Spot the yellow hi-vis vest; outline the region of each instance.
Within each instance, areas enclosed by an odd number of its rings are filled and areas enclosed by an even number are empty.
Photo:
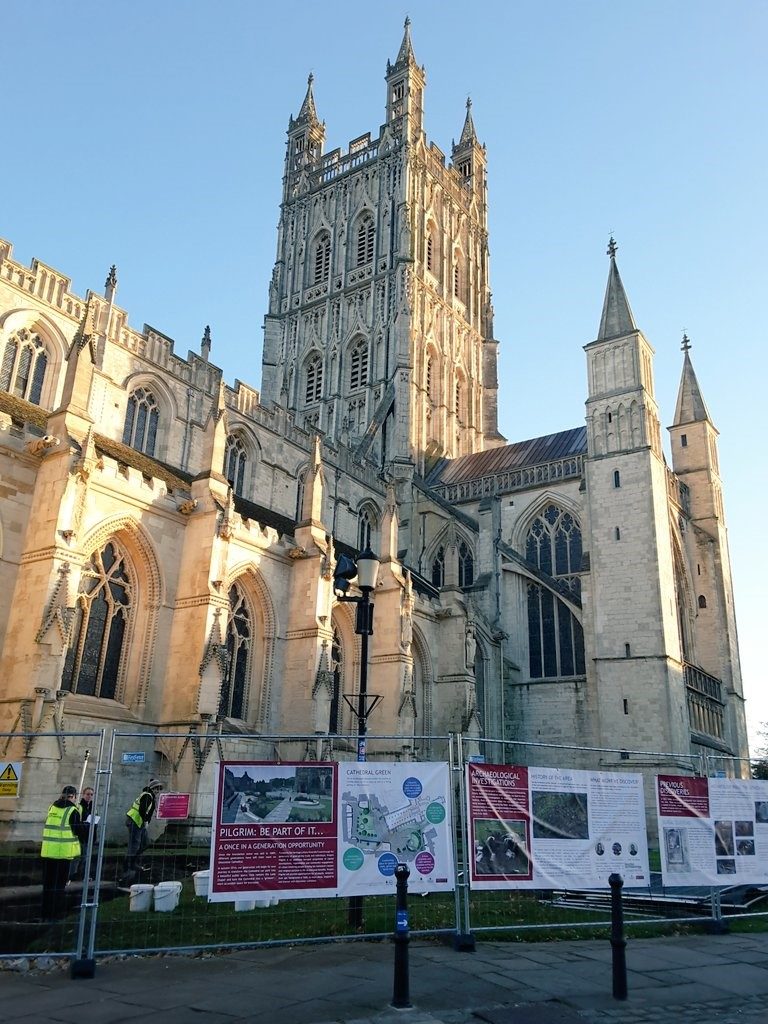
[[[139,809],[141,798],[144,795],[143,790],[134,801],[131,807],[127,812],[127,817],[129,818],[140,828],[144,827],[144,822],[139,812]]]
[[[73,833],[70,824],[70,818],[76,808],[71,805],[63,808],[51,805],[49,809],[43,830],[43,839],[40,854],[42,858],[61,859],[71,860],[80,856],[80,841]]]

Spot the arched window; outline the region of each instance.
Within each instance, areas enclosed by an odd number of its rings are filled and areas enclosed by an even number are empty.
[[[350,358],[350,389],[354,389],[365,386],[368,382],[368,345],[366,339],[360,338],[356,343],[351,351]]]
[[[465,382],[462,375],[458,374],[456,378],[455,387],[455,414],[458,421],[463,423],[465,419]]]
[[[306,402],[310,403],[319,402],[322,396],[323,376],[323,369],[322,360],[319,355],[316,355],[309,360],[306,369]]]
[[[229,434],[226,440],[224,463],[224,475],[236,494],[243,495],[247,454],[245,445],[241,437],[236,434]]]
[[[244,719],[247,708],[247,694],[252,644],[252,631],[251,616],[244,593],[236,582],[230,587],[229,594],[230,613],[227,629],[226,643],[228,658],[228,672],[222,688],[219,710],[220,717]]]
[[[296,502],[295,521],[298,522],[302,520],[302,513],[307,474],[307,470],[305,469],[299,473],[297,480],[297,495]]]
[[[436,553],[432,565],[431,576],[433,586],[440,588],[444,585],[445,575],[445,549],[441,546]]]
[[[559,677],[585,674],[583,631],[581,625],[566,605],[547,587],[531,582],[528,587],[529,666],[531,678]],[[579,575],[582,553],[582,542],[580,526],[571,513],[563,510],[553,503],[549,505],[534,520],[529,529],[526,542],[526,559],[576,596],[580,594],[580,580]]]
[[[455,297],[461,299],[462,287],[462,264],[460,254],[457,252],[454,257],[453,276],[453,293]]]
[[[434,233],[434,229],[431,224],[427,229],[426,250],[426,269],[431,273],[435,274],[436,262],[436,258]]]
[[[361,221],[357,228],[356,243],[356,266],[361,267],[372,261],[374,253],[374,240],[375,232],[373,219],[370,215],[366,215]]]
[[[372,513],[367,509],[362,509],[359,514],[358,545],[358,550],[363,551],[367,548],[371,547],[374,528],[374,523]]]
[[[434,367],[434,360],[432,355],[428,355],[426,364],[425,379],[425,388],[427,395],[430,400],[433,400]]]
[[[23,328],[13,334],[6,343],[0,368],[0,388],[34,404],[40,404],[47,363],[47,356],[43,342],[39,335]]]
[[[458,548],[458,579],[460,587],[468,587],[472,585],[474,581],[474,559],[471,550],[465,542],[461,541]]]
[[[312,267],[313,277],[313,283],[317,284],[328,280],[330,274],[331,242],[330,233],[324,232],[318,238],[315,243]]]
[[[109,699],[115,699],[120,670],[124,654],[124,644],[132,610],[133,584],[125,556],[117,542],[111,539],[101,550],[94,553],[81,578],[80,592],[77,601],[72,639],[66,655],[61,689],[76,693]]]
[[[143,387],[138,387],[129,397],[127,406],[123,437],[123,443],[150,456],[154,457],[159,418],[158,407],[154,396],[151,391]]]
[[[341,639],[338,629],[334,628],[331,650],[331,668],[333,675],[333,689],[329,711],[329,721],[328,730],[330,734],[337,734],[340,726],[340,717],[342,690],[343,666],[343,653]]]
[[[699,595],[698,600],[698,607],[701,609],[707,609],[707,598],[703,595]]]

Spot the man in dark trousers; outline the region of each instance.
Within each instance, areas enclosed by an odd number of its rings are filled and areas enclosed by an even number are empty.
[[[140,863],[141,857],[148,844],[147,833],[147,826],[152,819],[156,808],[157,796],[162,788],[162,783],[156,779],[151,779],[134,801],[126,815],[126,826],[128,830],[128,847],[123,869],[123,881],[128,882],[136,877],[141,867]]]
[[[80,857],[71,877],[84,878],[88,842],[90,830],[94,827],[94,840],[93,844],[94,862],[91,867],[91,876],[95,869],[95,855],[97,848],[97,838],[93,816],[93,803],[94,791],[92,787],[85,787],[82,791],[78,807],[81,816],[82,830],[80,834]]]
[[[43,889],[42,894],[41,914],[44,920],[52,920],[63,916],[65,909],[65,892],[72,864],[80,855],[80,840],[83,833],[80,811],[76,805],[77,789],[73,786],[64,786],[60,797],[49,807],[43,830],[41,852]]]

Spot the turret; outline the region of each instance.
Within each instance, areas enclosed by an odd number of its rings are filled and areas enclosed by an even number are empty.
[[[287,132],[288,137],[285,167],[286,171],[285,184],[287,191],[289,181],[303,172],[316,166],[321,156],[325,139],[325,125],[318,119],[313,92],[314,75],[309,73],[306,93],[297,118],[290,117]]]
[[[410,123],[409,138],[419,135],[423,130],[423,97],[426,78],[424,68],[417,65],[412,44],[410,30],[410,18],[405,18],[403,39],[394,64],[387,62],[387,123],[406,117]]]
[[[484,146],[478,140],[472,115],[472,100],[468,97],[466,103],[466,113],[463,127],[458,144],[453,144],[451,153],[453,165],[458,171],[464,184],[472,189],[485,200],[485,187],[486,151]]]

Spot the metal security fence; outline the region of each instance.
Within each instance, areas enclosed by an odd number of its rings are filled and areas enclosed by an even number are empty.
[[[209,903],[207,893],[215,776],[221,762],[354,762],[358,736],[265,736],[224,734],[202,726],[197,732],[124,731],[60,734],[5,733],[0,776],[8,764],[20,777],[17,797],[0,789],[0,957],[63,955],[84,962],[106,954],[176,951],[382,937],[393,933],[394,896],[367,896],[359,903],[346,897]],[[444,761],[449,765],[455,891],[410,896],[410,929],[413,934],[451,936],[459,947],[478,938],[593,933],[610,925],[609,890],[549,890],[509,888],[491,891],[469,888],[471,847],[463,795],[467,762],[640,773],[645,776],[646,822],[650,851],[651,885],[624,890],[626,925],[720,921],[725,917],[764,915],[766,891],[735,891],[735,887],[671,889],[661,885],[653,775],[730,776],[744,770],[731,757],[582,747],[473,738],[460,735],[427,737],[406,745],[402,737],[368,735],[368,761]],[[40,837],[47,809],[65,784],[94,789],[91,821],[81,858],[73,865],[55,920],[42,920]],[[130,850],[126,813],[150,780],[159,780],[170,817],[155,817],[149,827],[147,850]]]

